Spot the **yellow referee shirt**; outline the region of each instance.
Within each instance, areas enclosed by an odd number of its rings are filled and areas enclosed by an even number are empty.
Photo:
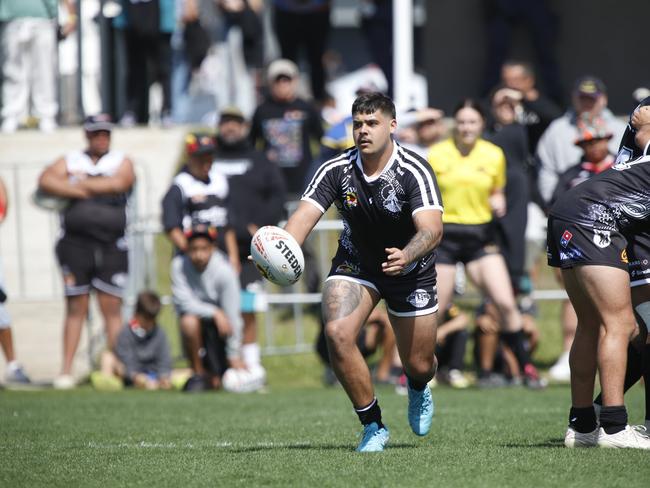
[[[451,223],[473,225],[488,223],[493,218],[489,200],[490,195],[496,190],[503,189],[505,185],[505,156],[500,147],[482,139],[477,140],[473,149],[467,156],[463,156],[456,147],[453,137],[432,146],[428,154],[428,161],[435,173],[445,207],[443,218],[443,223]]]

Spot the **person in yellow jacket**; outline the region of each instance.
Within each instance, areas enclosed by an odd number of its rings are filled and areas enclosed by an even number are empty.
[[[452,137],[431,147],[427,158],[437,177],[445,209],[443,216],[444,233],[442,241],[438,249],[436,268],[438,275],[438,297],[440,309],[444,311],[452,299],[457,262],[462,262],[470,279],[496,306],[500,313],[502,326],[501,339],[514,353],[524,374],[524,380],[528,386],[537,388],[543,385],[535,368],[531,362],[522,330],[522,318],[516,304],[512,286],[504,259],[495,243],[494,235],[493,218],[505,216],[506,202],[504,193],[506,160],[502,149],[481,137],[486,122],[482,108],[475,100],[467,99],[461,102],[454,111],[455,126]],[[489,371],[479,371],[479,376],[490,375]]]

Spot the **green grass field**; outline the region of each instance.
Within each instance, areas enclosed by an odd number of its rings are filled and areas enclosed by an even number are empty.
[[[421,439],[411,434],[406,419],[406,400],[388,387],[378,388],[378,395],[392,439],[385,453],[355,454],[359,424],[341,388],[291,387],[291,375],[300,361],[295,357],[289,369],[268,365],[272,381],[281,382],[267,394],[237,395],[224,393],[184,394],[177,392],[141,392],[99,393],[83,387],[75,391],[0,392],[0,487],[39,486],[335,486],[463,486],[563,487],[568,486],[647,487],[650,473],[647,451],[569,450],[562,445],[569,396],[568,387],[552,387],[542,392],[519,388],[487,391],[435,388],[436,416],[430,435]],[[643,391],[637,387],[627,397],[632,422],[642,421]],[[313,358],[303,356],[310,369]]]

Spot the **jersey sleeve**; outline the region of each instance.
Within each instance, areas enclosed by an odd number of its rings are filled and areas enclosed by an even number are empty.
[[[429,163],[419,156],[411,151],[406,150],[400,149],[401,162],[400,166],[405,169],[408,176],[405,180],[406,190],[411,209],[412,215],[423,210],[436,210],[443,211],[442,199],[434,171]]]
[[[341,157],[336,159],[330,160],[321,165],[312,178],[301,199],[315,206],[324,214],[329,207],[335,200],[338,194],[339,181],[339,177],[341,173],[341,166],[348,164],[347,158]]]

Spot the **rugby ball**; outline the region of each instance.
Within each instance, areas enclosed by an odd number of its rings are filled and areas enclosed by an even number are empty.
[[[304,268],[304,257],[301,249],[296,240],[287,232],[283,229],[275,226],[263,226],[252,237],[250,252],[253,260],[260,273],[268,280],[278,285],[287,286],[296,283],[301,276]]]
[[[225,391],[236,393],[249,393],[258,391],[264,387],[266,379],[266,370],[261,366],[257,366],[251,369],[238,369],[230,368],[225,371],[222,377],[222,384]]]

